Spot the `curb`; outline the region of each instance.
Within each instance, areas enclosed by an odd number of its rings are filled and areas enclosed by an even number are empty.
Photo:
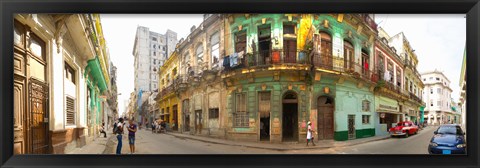
[[[249,145],[231,144],[228,143],[212,141],[194,137],[177,135],[178,134],[172,133],[167,133],[169,132],[165,133],[165,134],[173,136],[177,138],[181,138],[190,139],[198,141],[210,143],[214,144],[218,144],[234,146],[247,147],[251,148],[264,149],[280,151],[298,150],[309,149],[325,149],[337,147],[341,147],[352,146],[366,143],[375,141],[379,141],[391,138],[389,136],[382,138],[369,140],[362,142],[354,143],[346,145],[332,146],[327,146],[307,147],[287,148],[266,147],[265,147]]]

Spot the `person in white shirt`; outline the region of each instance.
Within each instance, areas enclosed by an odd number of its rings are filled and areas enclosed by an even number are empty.
[[[118,142],[116,152],[116,154],[121,154],[122,142],[122,135],[124,131],[123,129],[124,127],[123,118],[119,118],[119,121],[116,128],[115,133],[117,137]]]
[[[310,141],[313,145],[314,147],[315,145],[313,141],[314,137],[313,134],[314,132],[311,126],[311,122],[309,120],[307,124],[308,125],[307,132],[307,145],[306,145],[307,147]]]

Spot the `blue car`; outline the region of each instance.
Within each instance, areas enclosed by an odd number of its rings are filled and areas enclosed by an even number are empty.
[[[448,124],[446,125],[442,125],[433,133],[435,134],[432,138],[428,147],[428,150],[429,154],[466,154],[466,148],[465,133],[464,133],[459,125],[452,124]]]

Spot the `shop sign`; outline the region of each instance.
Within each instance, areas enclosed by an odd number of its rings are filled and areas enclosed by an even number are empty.
[[[378,106],[382,109],[385,109],[397,111],[397,107],[386,105],[381,104]]]

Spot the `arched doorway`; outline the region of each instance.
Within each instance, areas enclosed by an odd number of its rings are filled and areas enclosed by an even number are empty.
[[[317,120],[318,118],[318,128],[317,126],[318,138],[319,140],[332,139],[333,139],[334,135],[334,99],[330,97],[326,96],[320,96],[317,100],[317,105],[318,115]]]
[[[282,140],[285,141],[298,141],[298,101],[297,94],[293,92],[288,92],[283,96],[282,105],[283,109],[282,118]]]

